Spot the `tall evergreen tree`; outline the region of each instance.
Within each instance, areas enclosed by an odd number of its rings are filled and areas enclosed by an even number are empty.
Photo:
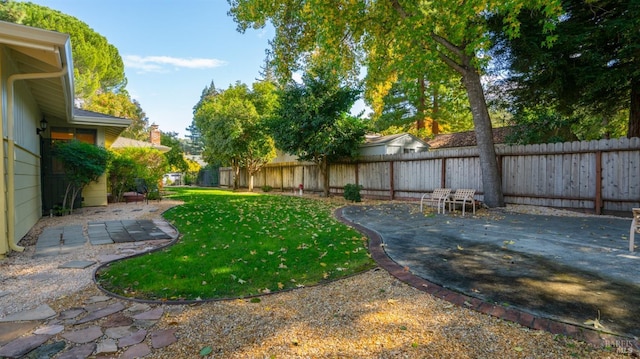
[[[71,39],[74,64],[74,80],[76,97],[80,99],[87,99],[101,92],[116,92],[126,86],[126,80],[124,72],[124,64],[117,48],[108,42],[106,38],[93,30],[85,23],[74,17],[46,7],[27,2],[16,2],[9,0],[0,2],[0,18],[25,25],[69,34]]]
[[[501,26],[503,18],[495,18],[494,27],[498,45],[497,53],[503,55],[509,64],[515,104],[524,109],[543,103],[547,106],[554,106],[565,118],[578,115],[590,122],[594,115],[604,127],[622,111],[628,111],[627,137],[640,137],[640,31],[640,1],[616,0],[562,0],[563,15],[557,25],[555,45],[549,48],[539,45],[544,41],[540,23],[543,14],[537,12],[521,13],[520,18],[521,24],[520,37],[513,38],[506,35]]]
[[[359,91],[343,85],[333,69],[327,65],[308,70],[303,76],[303,85],[291,82],[281,92],[279,99],[279,105],[270,121],[269,126],[277,148],[297,156],[299,160],[315,162],[323,176],[323,188],[325,196],[329,196],[329,163],[341,157],[355,157],[365,134],[365,125],[360,119],[349,115],[349,111],[359,96]]]

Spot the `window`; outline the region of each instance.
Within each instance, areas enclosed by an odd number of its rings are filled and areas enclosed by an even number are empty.
[[[75,139],[81,142],[93,144],[97,144],[97,133],[95,129],[73,128],[69,128],[53,127],[51,130],[51,144],[53,148],[58,143],[71,141]],[[56,157],[52,157],[52,170],[53,174],[64,174],[64,169],[61,162]]]
[[[55,127],[51,129],[51,135],[52,143],[63,141],[63,142],[70,141],[75,139],[85,143],[96,144],[96,139],[97,137],[96,130],[92,129],[74,128],[65,128]]]

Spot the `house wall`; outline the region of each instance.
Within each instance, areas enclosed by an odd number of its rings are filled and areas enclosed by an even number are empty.
[[[373,146],[361,147],[359,153],[362,156],[366,156],[383,155],[387,154],[386,151],[386,146],[383,144],[377,146]]]
[[[14,129],[13,134],[15,154],[14,170],[15,192],[15,200],[14,217],[7,220],[14,222],[15,228],[13,242],[17,243],[39,219],[42,211],[40,176],[40,146],[39,137],[36,133],[36,125],[40,119],[40,112],[27,87],[25,81],[15,81],[14,86]],[[8,114],[7,91],[7,82],[10,75],[16,72],[15,68],[4,47],[1,53],[0,63],[2,76],[2,104],[3,138],[7,137]],[[7,141],[2,140],[5,147],[4,160],[7,161]],[[6,202],[6,197],[3,189],[1,196],[4,204]],[[7,174],[5,173],[5,184]]]
[[[98,182],[92,182],[84,188],[82,193],[83,201],[82,205],[86,207],[99,206],[106,206],[108,203],[107,192],[108,194],[107,183],[107,176],[105,172],[99,179]],[[105,142],[105,131],[101,128],[97,128],[97,145],[106,148],[107,144]]]
[[[413,152],[420,152],[429,150],[427,146],[407,134],[406,136],[400,137],[392,141],[369,146],[364,146],[360,148],[360,155],[363,156],[391,155],[404,153],[405,149],[409,150],[413,150]]]

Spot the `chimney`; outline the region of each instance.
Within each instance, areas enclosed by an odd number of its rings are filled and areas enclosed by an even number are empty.
[[[161,143],[161,132],[158,128],[159,126],[154,123],[150,127],[150,142],[154,145],[160,145]]]

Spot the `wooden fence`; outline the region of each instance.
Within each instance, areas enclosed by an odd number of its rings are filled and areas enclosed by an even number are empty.
[[[520,146],[510,145],[498,145],[496,149],[505,203],[535,205],[579,209],[596,213],[611,212],[630,212],[631,208],[640,207],[640,138],[620,139]],[[345,184],[358,184],[363,186],[361,193],[365,198],[418,199],[424,193],[440,187],[476,189],[478,201],[483,199],[481,172],[477,148],[459,148],[406,154],[362,157],[357,160],[335,163],[330,166],[330,188],[332,193],[341,194]],[[302,183],[306,191],[322,191],[322,176],[312,163],[287,162],[269,164],[254,176],[254,185],[257,189],[267,184],[276,190],[293,191]],[[228,187],[233,184],[233,173],[230,168],[220,168],[220,185]],[[246,171],[240,171],[240,187],[246,187],[248,182]]]

